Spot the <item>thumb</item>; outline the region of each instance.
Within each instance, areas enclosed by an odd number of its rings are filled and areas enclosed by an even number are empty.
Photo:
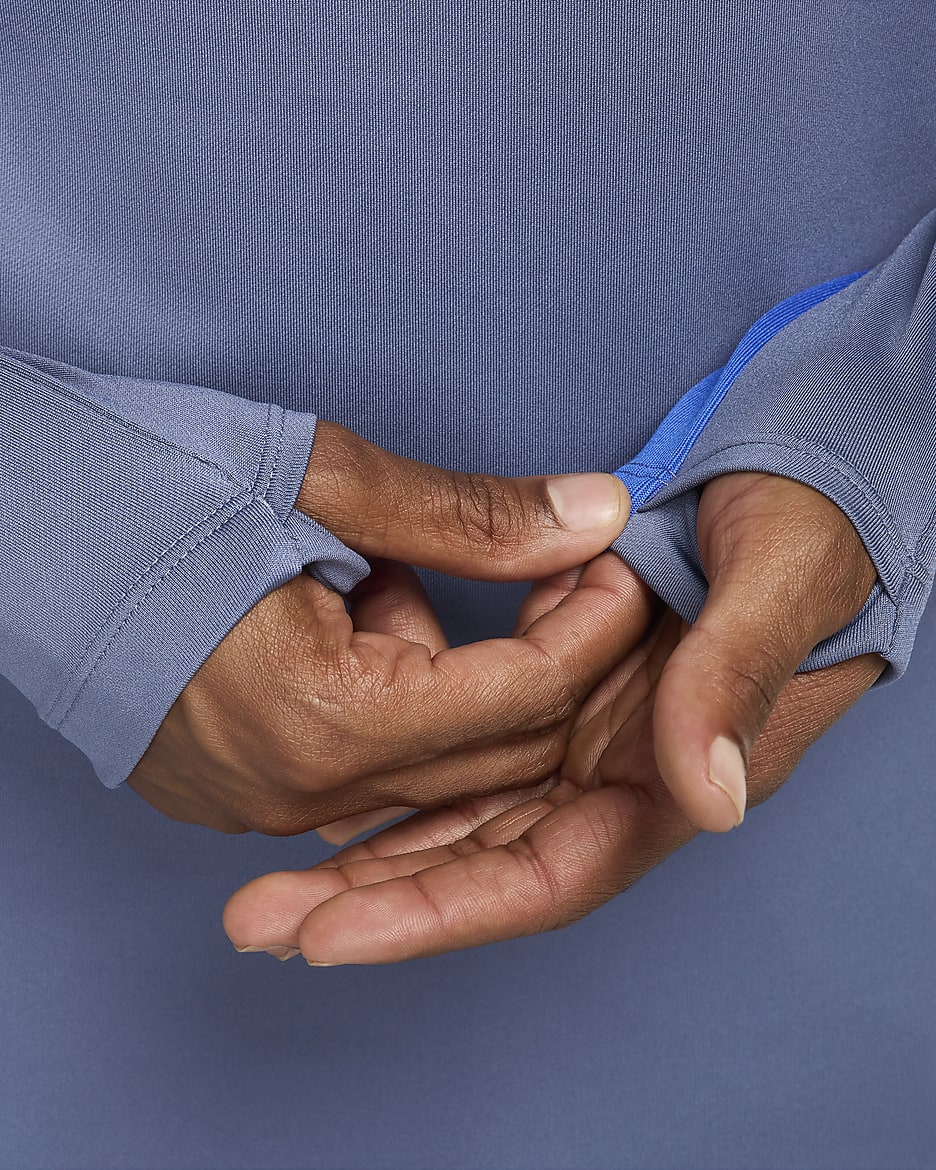
[[[709,594],[700,615],[668,659],[660,678],[653,713],[654,748],[660,775],[691,822],[710,831],[726,830],[742,822],[746,801],[746,765],[752,748],[784,687],[813,647],[845,625],[862,607],[876,579],[875,569],[850,521],[835,505],[814,490],[786,479],[758,473],[735,473],[709,482],[701,497],[697,524],[700,550],[709,582]]]
[[[546,576],[586,562],[607,548],[623,529],[630,509],[627,489],[615,476],[600,473],[550,477],[502,478],[491,475],[454,472],[400,457],[372,444],[337,424],[319,421],[312,453],[296,505],[365,557],[382,557],[466,577],[494,580],[527,580]]]

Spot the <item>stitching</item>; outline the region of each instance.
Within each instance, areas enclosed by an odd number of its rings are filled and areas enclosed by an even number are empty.
[[[677,474],[694,476],[705,471],[706,466],[720,458],[725,452],[750,446],[764,446],[789,450],[797,453],[816,456],[825,460],[828,466],[844,480],[859,491],[884,526],[891,541],[897,552],[904,577],[899,586],[901,592],[906,590],[906,577],[918,579],[921,571],[926,567],[919,565],[891,517],[890,513],[873,488],[858,471],[832,450],[817,444],[788,440],[762,433],[754,433],[743,440],[728,444],[698,463],[684,463]],[[643,510],[653,501],[653,494],[640,506]],[[772,472],[768,474],[782,474],[782,472]]]
[[[273,449],[273,460],[262,491],[257,491],[260,475],[260,470],[263,465],[263,461],[259,464],[253,490],[255,495],[260,495],[266,502],[268,493],[274,481],[283,453],[283,436],[285,428],[285,412],[280,409],[278,417],[278,426],[274,441],[272,433],[272,422],[273,402],[268,404],[267,421],[267,443],[264,450],[264,458],[268,450]]]
[[[278,516],[269,501],[264,498],[258,498],[256,502],[264,505],[270,512],[279,525],[284,535],[293,545],[298,553],[305,558],[302,562],[303,566],[312,563],[317,563],[331,559],[330,555],[326,553],[310,559],[306,556],[302,539],[292,531],[287,521],[297,519],[303,525],[311,528],[315,533],[324,535],[337,545],[338,549],[360,556],[341,541],[332,533],[306,514],[295,508],[291,509],[286,517]]]
[[[69,387],[55,380],[49,375],[0,352],[0,375],[4,365],[14,366],[14,373],[21,369],[23,374],[39,383],[43,388],[71,402],[82,406],[91,412],[121,426],[124,430],[147,439],[169,449],[175,450],[212,469],[227,482],[242,490],[246,490],[246,484],[217,464],[194,451],[174,443],[125,419],[77,393]]]
[[[166,564],[161,573],[153,578],[115,628],[88,668],[84,677],[65,711],[53,726],[58,730],[65,724],[87,686],[93,678],[115,640],[147,599],[168,577],[189,554],[215,536],[236,516],[240,515],[252,504],[262,505],[298,552],[302,552],[302,542],[286,525],[283,518],[277,514],[266,495],[280,462],[282,451],[281,439],[285,428],[285,411],[278,411],[279,426],[276,433],[275,455],[262,494],[258,494],[261,471],[271,446],[272,417],[276,404],[267,403],[267,439],[252,488],[233,513],[221,517],[219,522],[213,525],[195,542]],[[193,532],[224,512],[237,502],[238,497],[234,496],[223,502],[190,526],[166,548],[162,550],[122,593],[103,624],[105,628],[126,601],[163,559],[181,546]],[[69,687],[67,683],[61,688],[48,708],[49,712],[53,711]]]
[[[666,469],[639,459],[634,459],[623,465],[619,470],[622,472],[626,471],[632,474],[641,476],[647,478],[657,478]]]
[[[264,441],[260,456],[257,463],[250,489],[251,494],[256,494],[256,490],[264,463],[268,453],[270,444],[270,404],[268,404],[266,413]]]
[[[805,665],[814,661],[819,646],[825,646],[835,662],[844,661],[840,656],[843,637],[871,623],[872,629],[882,610],[885,618],[885,627],[880,636],[873,636],[873,632],[866,632],[855,648],[850,649],[848,658],[871,652],[878,653],[887,660],[888,666],[881,678],[893,677],[898,670],[899,655],[894,652],[900,640],[906,608],[903,598],[891,598],[879,583],[873,590],[868,600],[859,612],[835,633],[824,639],[812,649],[798,669],[809,671],[824,669],[823,665]],[[874,596],[875,590],[879,590],[878,597]],[[880,678],[874,685],[880,685]]]
[[[926,550],[931,539],[936,533],[936,507],[935,505],[926,523],[917,536],[912,553],[914,561],[921,566],[921,583],[925,585],[929,583],[932,570],[923,558],[927,556]]]
[[[56,730],[64,724],[83,691],[101,663],[113,642],[142,603],[181,561],[192,551],[197,548],[218,531],[236,515],[240,514],[252,501],[252,497],[244,501],[231,516],[225,517],[201,536],[199,540],[166,565],[162,573],[154,578],[116,627],[104,646],[88,669],[84,678],[65,712],[53,726]],[[233,497],[214,509],[184,532],[147,567],[123,593],[103,624],[105,628],[137,586],[141,584],[163,558],[178,548],[182,542],[195,531],[234,504],[238,497]],[[52,712],[68,688],[67,682],[59,691],[47,711]]]
[[[229,508],[239,497],[234,496],[213,507],[209,512],[191,524],[170,544],[162,549],[151,561],[123,590],[100,627],[106,629],[127,600],[152,572],[160,562],[187,540],[189,536],[222,512]],[[177,560],[170,562],[161,578],[155,578],[153,585],[142,594],[120,624],[114,631],[104,648],[94,662],[67,710],[57,725],[62,725],[77,700],[78,695],[99,665],[111,643],[129,619],[133,612],[151,591],[155,584],[164,579],[168,573],[187,554],[183,553]],[[271,416],[275,404],[267,403],[264,445],[257,467],[253,483],[248,493],[250,498],[255,498],[257,485],[270,447],[271,431]],[[47,712],[52,712],[68,689],[68,681],[59,690],[52,701],[47,707]],[[244,491],[243,487],[222,472],[225,479],[233,483]],[[238,509],[239,513],[250,503],[248,498]],[[149,432],[141,432],[132,426],[129,428],[145,435]],[[108,412],[100,412],[111,417]],[[197,460],[203,464],[207,461]],[[124,421],[117,418],[118,422]]]
[[[726,444],[713,453],[697,463],[686,462],[679,472],[697,472],[726,452],[748,446],[767,446],[791,450],[810,455],[815,455],[831,460],[834,468],[854,485],[863,491],[894,537],[895,543],[905,546],[898,530],[891,520],[889,512],[870,483],[856,469],[833,450],[817,443],[778,436],[765,432],[755,432],[740,440]]]

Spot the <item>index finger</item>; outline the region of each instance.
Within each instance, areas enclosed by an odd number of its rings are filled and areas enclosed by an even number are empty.
[[[657,790],[651,799],[645,790],[612,786],[584,793],[536,821],[516,839],[474,848],[437,865],[438,849],[373,862],[373,880],[367,876],[368,862],[361,862],[350,889],[346,883],[312,908],[299,927],[296,943],[311,965],[390,963],[505,940],[569,925],[629,886],[695,834],[673,802]],[[387,878],[395,863],[407,872]],[[327,876],[313,871],[306,875],[310,881]]]
[[[409,737],[420,741],[428,755],[455,748],[485,743],[556,726],[569,717],[577,705],[643,635],[652,614],[652,594],[614,553],[606,553],[586,565],[576,588],[549,611],[534,620],[520,638],[492,639],[443,651],[429,660],[423,685],[410,693]],[[394,695],[391,706],[400,700]]]

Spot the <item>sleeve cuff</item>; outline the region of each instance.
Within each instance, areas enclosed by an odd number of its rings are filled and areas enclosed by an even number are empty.
[[[755,471],[782,476],[810,486],[832,500],[849,518],[862,538],[880,577],[862,609],[844,628],[817,645],[798,668],[802,671],[817,670],[872,651],[881,654],[889,663],[877,686],[894,680],[907,670],[915,634],[928,594],[927,577],[908,562],[882,504],[870,488],[846,468],[837,466],[830,452],[754,438],[725,449],[681,474],[630,517],[624,530],[612,547],[665,603],[690,622],[695,622],[705,601],[708,585],[702,566],[696,534],[697,511],[702,487],[711,479],[734,472]]]
[[[44,720],[81,748],[106,787],[115,787],[125,780],[146,749],[168,711],[191,677],[234,625],[270,591],[305,569],[326,585],[344,593],[368,575],[368,563],[321,526],[293,507],[314,439],[314,417],[273,407],[270,412],[271,436],[252,491],[242,490],[181,536],[132,587],[88,651],[82,671],[60,692]]]
[[[814,488],[835,503],[855,526],[877,570],[878,580],[862,611],[842,630],[813,649],[799,669],[812,671],[870,651],[881,654],[889,663],[879,682],[890,682],[905,671],[933,579],[936,473],[933,461],[931,404],[936,387],[934,365],[936,263],[933,259],[936,212],[921,223],[893,255],[875,269],[838,278],[794,295],[770,310],[749,329],[723,368],[709,375],[681,397],[641,452],[617,472],[631,493],[633,513],[613,547],[668,605],[690,623],[698,617],[708,591],[695,531],[699,497],[705,482],[730,472],[755,471],[786,477]]]

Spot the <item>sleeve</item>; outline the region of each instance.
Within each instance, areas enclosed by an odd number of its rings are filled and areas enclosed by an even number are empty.
[[[41,718],[86,753],[105,786],[116,787],[131,772],[186,683],[227,632],[265,594],[304,569],[335,590],[347,591],[368,573],[367,563],[294,506],[312,447],[315,417],[205,388],[95,374],[0,347],[0,671],[34,704]]]
[[[725,365],[689,390],[671,411],[642,452],[617,472],[631,492],[633,513],[614,548],[669,606],[691,623],[698,615],[708,590],[695,532],[700,492],[709,479],[734,471],[763,471],[808,484],[836,503],[853,523],[877,569],[878,580],[863,610],[841,631],[817,645],[800,669],[816,669],[874,650],[888,659],[882,682],[897,678],[908,665],[915,634],[933,583],[936,542],[936,220],[935,210],[882,262],[869,271],[841,277],[797,294],[778,305],[753,325]]]

